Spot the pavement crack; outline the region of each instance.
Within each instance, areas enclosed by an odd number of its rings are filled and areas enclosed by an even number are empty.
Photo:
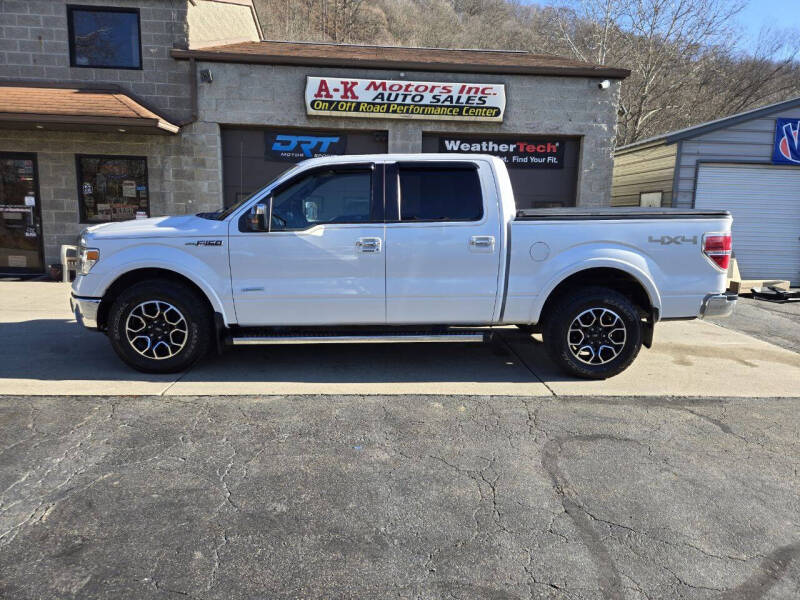
[[[216,473],[223,491],[224,499],[222,503],[217,508],[214,514],[218,514],[222,507],[226,504],[232,507],[237,512],[239,509],[238,505],[233,501],[231,491],[226,480],[233,466],[237,453],[235,447],[226,436],[223,440],[223,442],[228,444],[231,450],[231,453],[228,457],[228,462],[223,470],[217,469]]]
[[[206,586],[206,591],[209,591],[216,585],[218,573],[221,566],[220,551],[229,543],[229,539],[225,530],[222,530],[221,535],[222,540],[213,550],[214,562],[210,573],[208,582]]]
[[[698,412],[687,407],[683,407],[684,411],[689,413],[700,419],[712,424],[724,433],[737,438],[747,443],[750,443],[746,438],[734,432],[731,427],[722,421]]]

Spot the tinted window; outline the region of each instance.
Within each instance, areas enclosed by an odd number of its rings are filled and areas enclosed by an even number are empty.
[[[402,221],[429,221],[433,220],[452,221],[463,221],[480,220],[483,212],[482,198],[478,174],[475,169],[441,168],[414,168],[401,166],[399,170],[399,181],[401,216]]]
[[[144,217],[149,216],[149,202],[147,180],[146,159],[141,157],[87,156],[79,156],[77,160],[78,164],[78,180],[81,222],[102,222],[134,219],[138,215]]]
[[[331,170],[319,171],[300,178],[277,192],[274,196],[272,214],[272,230],[301,230],[325,223],[357,223],[370,221],[371,170],[337,171]]]
[[[121,68],[141,68],[139,19],[138,12],[134,10],[91,9],[68,7],[71,66],[84,67]]]

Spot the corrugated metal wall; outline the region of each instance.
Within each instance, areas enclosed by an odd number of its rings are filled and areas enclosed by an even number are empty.
[[[795,167],[784,167],[771,165],[756,165],[700,164],[696,195],[696,208],[729,210],[733,215],[733,249],[738,261],[741,274],[744,279],[786,279],[796,285],[800,280],[800,179],[800,169]]]
[[[693,207],[697,162],[721,161],[728,162],[762,162],[767,163],[771,161],[776,118],[800,118],[800,107],[735,124],[691,139],[682,140],[678,161],[678,176],[675,205],[684,208]]]

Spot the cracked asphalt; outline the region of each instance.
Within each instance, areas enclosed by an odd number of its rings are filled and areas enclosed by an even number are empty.
[[[558,398],[403,396],[202,397],[4,397],[0,398],[0,597],[12,599],[93,598],[477,598],[746,599],[797,598],[800,587],[800,416],[795,398]]]

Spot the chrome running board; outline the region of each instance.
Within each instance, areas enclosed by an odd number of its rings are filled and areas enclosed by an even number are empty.
[[[313,334],[297,335],[240,336],[231,338],[232,345],[286,345],[309,344],[322,344],[389,343],[428,343],[432,342],[461,343],[468,342],[473,343],[486,341],[492,333],[467,331],[462,333],[455,333],[451,332],[438,334],[434,333],[417,334],[413,333],[406,334],[398,333],[355,335],[317,335]]]

